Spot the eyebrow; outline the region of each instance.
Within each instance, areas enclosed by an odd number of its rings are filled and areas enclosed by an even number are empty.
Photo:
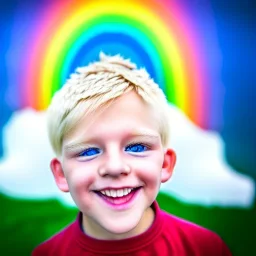
[[[71,143],[66,145],[65,147],[64,145],[64,151],[71,151],[75,150],[79,148],[81,148],[81,149],[86,147],[87,148],[92,147],[94,146],[90,143],[84,142],[71,142]]]
[[[72,142],[71,142],[65,146],[64,145],[64,150],[67,151],[72,151],[78,148],[90,147],[94,147],[95,145],[93,144],[96,144],[91,142],[97,140],[93,138],[90,138],[89,140],[82,142],[77,140]],[[147,133],[135,132],[128,135],[127,138],[130,139],[138,137],[142,137],[144,139],[154,140],[158,140],[160,136],[155,134],[149,133]]]
[[[133,135],[129,136],[130,138],[137,137],[142,137],[146,139],[154,139],[154,140],[159,138],[161,136],[150,134],[131,134]]]
[[[144,129],[137,129],[139,130],[134,130],[136,131],[131,132],[129,136],[132,137],[144,137],[155,138],[159,138],[160,136],[160,134],[150,131],[152,130]]]

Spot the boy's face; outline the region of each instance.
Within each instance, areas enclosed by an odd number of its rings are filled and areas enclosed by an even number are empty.
[[[61,158],[52,160],[51,167],[58,187],[63,191],[69,191],[77,205],[83,214],[83,224],[85,228],[85,232],[94,237],[101,239],[119,239],[139,234],[148,228],[154,219],[150,206],[157,196],[161,182],[166,182],[170,177],[176,160],[174,151],[164,149],[161,141],[156,114],[133,90],[132,91],[120,97],[111,105],[103,111],[98,110],[93,114],[85,117],[68,136],[64,137],[63,141]]]

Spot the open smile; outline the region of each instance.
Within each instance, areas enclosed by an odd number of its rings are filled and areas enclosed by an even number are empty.
[[[115,208],[122,209],[128,207],[128,205],[130,205],[135,198],[141,188],[142,187],[138,187],[134,188],[130,188],[114,189],[106,189],[98,191],[94,191],[102,200],[110,206]]]

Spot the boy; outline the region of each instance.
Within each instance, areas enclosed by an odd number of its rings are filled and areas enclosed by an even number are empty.
[[[100,61],[78,69],[54,97],[48,111],[49,137],[56,156],[51,162],[51,169],[58,187],[61,191],[70,192],[73,199],[80,211],[75,222],[36,248],[32,256],[47,255],[61,256],[66,255],[160,255],[166,256],[175,255],[208,255],[231,255],[223,241],[214,233],[196,225],[168,214],[160,210],[155,200],[161,183],[169,180],[172,175],[176,160],[175,152],[168,148],[169,137],[168,106],[165,96],[158,86],[151,80],[145,70],[138,70],[135,65],[119,56],[108,57],[101,53]]]

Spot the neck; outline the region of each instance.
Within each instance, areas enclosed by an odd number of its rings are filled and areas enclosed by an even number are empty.
[[[141,234],[145,232],[152,224],[154,220],[155,215],[154,211],[150,206],[144,213],[138,224],[132,229],[127,232],[123,233],[114,233],[110,232],[91,219],[90,217],[83,215],[82,224],[83,231],[89,236],[95,238],[95,239],[106,240],[119,240],[128,238],[136,236]]]

